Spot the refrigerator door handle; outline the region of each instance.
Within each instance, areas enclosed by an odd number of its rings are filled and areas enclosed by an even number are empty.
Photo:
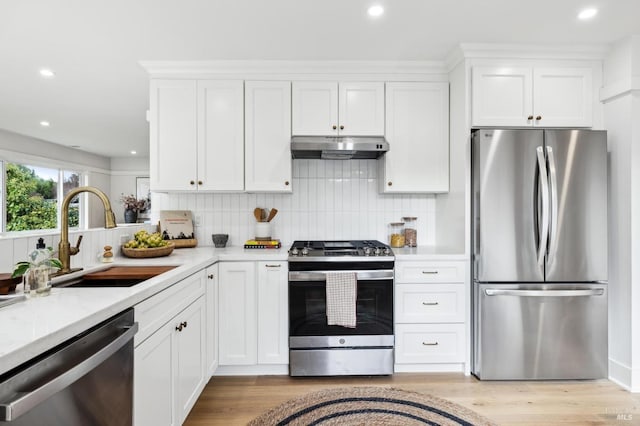
[[[546,163],[543,147],[539,146],[536,150],[538,162],[540,185],[539,193],[541,194],[542,204],[542,217],[539,229],[538,249],[537,256],[538,266],[542,269],[544,265],[545,258],[547,247],[549,228],[549,186]]]
[[[506,289],[485,289],[485,294],[488,296],[510,296],[533,297],[565,297],[588,296],[601,296],[605,293],[603,288],[599,288],[595,289],[571,290],[528,290]]]
[[[549,263],[554,263],[557,250],[558,220],[558,200],[556,164],[552,147],[548,146],[546,147],[549,166],[549,177],[551,206],[550,225],[550,235],[548,259]]]

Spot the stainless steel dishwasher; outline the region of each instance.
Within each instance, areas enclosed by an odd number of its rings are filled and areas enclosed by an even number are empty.
[[[14,369],[0,377],[0,424],[37,426],[42,425],[131,425],[133,421],[133,337],[138,328],[132,308],[121,313]]]

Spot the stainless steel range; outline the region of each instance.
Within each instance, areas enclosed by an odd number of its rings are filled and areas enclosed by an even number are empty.
[[[364,375],[387,375],[393,373],[394,347],[393,318],[393,282],[395,257],[389,246],[378,241],[367,240],[363,241],[295,241],[289,251],[289,320],[290,376]],[[327,282],[334,282],[336,276],[355,276],[355,322],[353,326],[329,325],[327,306]]]

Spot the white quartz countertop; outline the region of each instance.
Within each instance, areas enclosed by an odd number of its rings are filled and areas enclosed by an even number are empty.
[[[135,305],[194,273],[219,261],[286,261],[288,245],[283,245],[282,249],[245,249],[240,247],[215,248],[210,246],[175,250],[170,256],[147,259],[132,259],[118,256],[113,263],[94,265],[75,275],[116,265],[175,265],[176,268],[131,287],[109,288],[53,288],[49,296],[41,297],[30,297],[26,300],[0,309],[0,375],[8,371],[122,311]],[[394,249],[397,260],[463,260],[466,256],[426,247],[420,247],[411,249]],[[74,275],[68,275],[62,279],[68,279]]]
[[[460,253],[457,249],[445,247],[422,246],[411,248],[407,247],[401,248],[392,248],[397,261],[428,261],[432,260],[434,261],[457,260],[467,260],[468,256],[463,253]]]
[[[92,265],[81,272],[61,277],[65,279],[90,271],[101,269],[116,265],[175,265],[176,268],[131,287],[109,288],[53,288],[49,296],[39,297],[30,297],[24,301],[0,308],[0,375],[120,312],[135,305],[194,273],[218,261],[232,261],[287,260],[287,249],[247,250],[240,247],[219,248],[207,247],[198,248],[176,249],[170,256],[144,259],[132,259],[118,256],[113,263]]]

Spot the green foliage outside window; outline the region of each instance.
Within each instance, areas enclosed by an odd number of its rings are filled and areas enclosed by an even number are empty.
[[[6,231],[16,231],[46,229],[53,229],[57,227],[57,183],[50,179],[44,179],[36,175],[34,171],[22,165],[6,163]],[[69,216],[69,226],[74,227],[79,225],[79,210],[77,205],[71,205]]]

